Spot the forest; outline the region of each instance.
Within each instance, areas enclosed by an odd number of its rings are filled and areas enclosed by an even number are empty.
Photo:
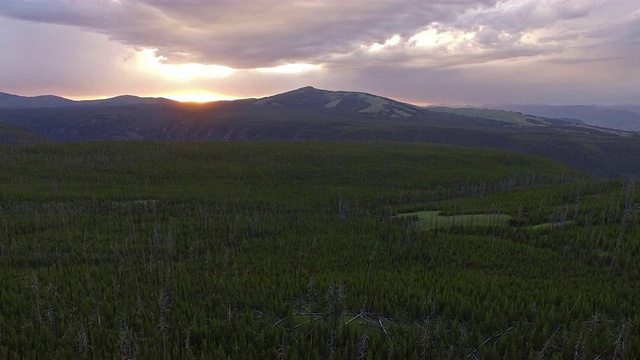
[[[640,358],[639,302],[640,284],[640,194],[634,181],[596,178],[548,159],[511,152],[414,143],[360,142],[111,142],[49,143],[0,149],[0,359],[625,359]]]

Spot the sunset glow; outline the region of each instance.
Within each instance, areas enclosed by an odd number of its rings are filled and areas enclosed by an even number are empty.
[[[178,94],[171,94],[159,95],[159,97],[163,97],[169,99],[181,102],[186,102],[203,103],[216,101],[233,100],[238,99],[238,97],[234,97],[221,94],[211,93],[182,93]]]

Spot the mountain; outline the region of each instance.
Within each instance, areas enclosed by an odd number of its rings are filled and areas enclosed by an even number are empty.
[[[0,121],[20,125],[58,141],[68,141],[129,139],[210,141],[227,140],[348,140],[389,139],[386,131],[400,131],[407,126],[429,126],[441,128],[465,128],[483,126],[496,127],[509,125],[488,119],[473,119],[453,114],[436,113],[420,107],[361,92],[329,91],[306,87],[261,99],[248,99],[197,104],[186,104],[163,99],[121,97],[105,100],[74,102],[68,106],[0,109]],[[390,137],[400,139],[411,136],[410,132]]]
[[[309,87],[299,89],[259,99],[248,99],[197,104],[186,104],[163,99],[138,98],[129,96],[97,101],[77,102],[65,106],[45,107],[0,108],[0,124],[18,126],[51,141],[138,140],[186,141],[372,141],[424,142],[467,147],[500,149],[544,156],[602,177],[640,177],[640,134],[594,127],[575,120],[557,120],[494,110],[435,108],[424,108],[367,93],[323,90]]]
[[[0,108],[44,108],[66,106],[73,104],[74,101],[60,97],[51,95],[38,96],[34,97],[27,97],[9,94],[0,92]]]
[[[92,100],[74,101],[72,105],[75,106],[93,106],[97,105],[108,106],[137,105],[144,104],[154,104],[173,103],[174,101],[167,99],[163,98],[147,97],[141,97],[129,95],[124,95],[105,99],[96,100]]]
[[[108,105],[106,106],[119,105],[152,104],[171,102],[171,100],[160,98],[149,98],[126,95],[105,99],[76,101],[53,95],[47,95],[31,97],[21,96],[0,92],[0,109],[24,109],[47,108],[72,107],[83,106]]]
[[[640,106],[616,107],[606,107],[591,105],[580,105],[558,106],[529,104],[521,105],[507,104],[492,106],[502,110],[514,111],[539,116],[550,118],[567,119],[575,119],[583,121],[586,125],[629,131],[640,131]]]
[[[368,115],[376,117],[405,118],[409,118],[415,116],[424,115],[421,108],[417,106],[396,101],[391,99],[360,92],[334,91],[320,90],[309,86],[281,94],[261,99],[252,103],[252,106],[261,107],[296,109],[308,109],[312,108],[323,113],[356,115],[357,114]]]

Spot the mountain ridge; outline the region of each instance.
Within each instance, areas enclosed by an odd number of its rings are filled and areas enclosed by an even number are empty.
[[[102,99],[80,100],[73,100],[55,95],[21,96],[3,92],[0,92],[0,109],[16,109],[47,108],[70,107],[81,106],[104,105],[131,105],[145,103],[150,103],[173,102],[173,100],[160,97],[142,97],[131,95],[123,95]]]
[[[57,142],[129,140],[176,141],[360,141],[423,142],[475,148],[490,148],[527,153],[546,157],[580,169],[596,176],[609,177],[640,177],[640,133],[592,127],[577,121],[556,120],[513,113],[501,113],[494,110],[463,114],[445,109],[429,109],[366,93],[322,90],[311,87],[304,87],[273,96],[198,104],[182,103],[164,99],[127,96],[79,103],[73,106],[0,109],[0,124],[13,125],[32,133],[35,137]]]
[[[0,108],[26,108],[33,107],[35,103],[40,107],[51,107],[66,106],[74,102],[72,100],[53,95],[42,95],[30,97],[22,96],[1,92],[0,93]]]
[[[597,105],[557,105],[535,104],[495,104],[480,106],[453,107],[447,106],[429,106],[423,107],[364,92],[354,91],[336,91],[319,89],[312,86],[306,86],[300,88],[277,94],[260,98],[250,98],[225,101],[223,103],[244,102],[254,102],[253,106],[262,106],[281,107],[289,109],[312,105],[321,105],[325,109],[332,109],[344,113],[352,113],[355,108],[359,114],[369,114],[394,118],[402,117],[406,118],[423,115],[422,110],[461,115],[470,117],[495,120],[521,126],[547,125],[549,120],[555,120],[617,130],[640,132],[640,105],[601,106]],[[119,106],[149,104],[177,104],[181,102],[161,97],[143,97],[132,95],[121,95],[105,99],[73,100],[54,95],[23,96],[0,92],[0,109],[16,109],[103,106]],[[516,114],[505,114],[491,113],[491,110],[511,112]],[[221,103],[221,101],[199,103],[204,106]],[[301,94],[312,95],[305,102]],[[518,115],[530,116],[528,118],[516,119]],[[322,108],[316,110],[322,112]]]

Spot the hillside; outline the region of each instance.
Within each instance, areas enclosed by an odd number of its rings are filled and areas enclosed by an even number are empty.
[[[45,140],[39,135],[20,127],[14,125],[4,124],[0,121],[0,145],[16,146],[17,145],[28,145],[40,143]]]
[[[224,194],[241,194],[248,187],[267,192],[274,191],[277,196],[305,192],[308,187],[334,187],[337,192],[350,191],[351,186],[356,191],[381,191],[393,195],[396,191],[424,182],[436,186],[448,186],[455,182],[459,184],[508,181],[514,184],[536,182],[543,184],[571,179],[576,180],[589,178],[582,172],[542,157],[492,150],[483,150],[425,144],[407,144],[382,142],[334,143],[312,142],[122,142],[85,142],[65,144],[48,143],[14,150],[16,162],[6,164],[0,178],[7,180],[22,174],[25,184],[1,183],[0,190],[5,195],[43,191],[38,195],[47,198],[61,196],[121,196],[127,198],[163,196],[198,196],[224,189]],[[104,188],[103,184],[127,182],[127,186],[119,188]],[[22,160],[36,165],[27,172],[23,170]],[[302,204],[313,199],[294,198],[290,201]],[[45,189],[51,180],[59,184],[54,188]],[[102,156],[105,164],[95,161]],[[4,153],[11,153],[10,149],[0,149]],[[78,185],[91,184],[87,189]]]

